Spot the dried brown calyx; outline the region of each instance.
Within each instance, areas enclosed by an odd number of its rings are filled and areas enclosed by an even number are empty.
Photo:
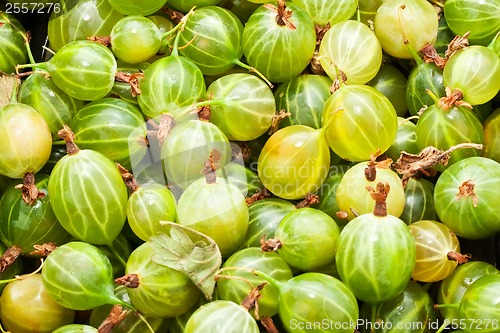
[[[22,192],[22,198],[25,203],[29,205],[33,205],[37,199],[41,199],[45,197],[46,193],[39,191],[35,184],[35,178],[34,173],[28,171],[23,177],[23,183],[15,186],[16,189],[20,189]]]
[[[119,285],[123,285],[128,288],[138,288],[140,284],[139,278],[137,274],[128,274],[124,276],[116,279],[115,278],[114,282]]]
[[[151,120],[147,122],[152,125],[156,130],[156,131],[153,130],[152,132],[156,137],[161,146],[161,143],[162,145],[164,141],[175,124],[175,120],[174,119],[171,115],[165,113],[160,116],[160,123],[158,124]]]
[[[296,203],[296,208],[301,209],[299,208],[304,208],[309,207],[315,204],[319,203],[319,196],[315,194],[311,193],[308,193],[304,199],[297,204]]]
[[[364,173],[366,180],[371,182],[375,181],[377,173],[376,170],[379,169],[388,169],[391,167],[393,160],[382,154],[381,153],[379,149],[375,154],[371,154],[371,156],[370,160],[367,164],[367,166],[364,171]]]
[[[464,198],[471,198],[474,208],[475,206],[476,208],[479,203],[479,199],[475,193],[474,191],[476,183],[472,180],[468,180],[464,182],[463,182],[461,186],[459,186],[459,190],[456,196],[456,200],[458,201]]]
[[[347,81],[347,77],[345,73],[341,70],[337,68],[337,71],[338,73],[337,77],[333,82],[332,86],[330,87],[330,91],[332,94],[339,90],[342,85],[343,84]]]
[[[323,38],[326,33],[330,28],[330,23],[328,23],[324,26],[322,26],[317,24],[315,25],[316,37],[316,46],[319,47]]]
[[[397,172],[402,175],[402,181],[404,187],[410,178],[422,175],[429,176],[436,171],[431,169],[436,165],[441,164],[446,166],[450,158],[450,154],[457,149],[464,149],[468,148],[482,150],[483,144],[463,143],[451,147],[447,150],[443,151],[435,147],[431,146],[425,148],[418,154],[411,154],[403,151],[398,159],[394,164],[394,167]]]
[[[276,14],[275,20],[278,25],[281,26],[285,26],[289,29],[291,30],[295,30],[296,28],[295,24],[291,21],[291,18],[294,12],[286,8],[285,0],[278,0],[277,6],[270,4],[266,4],[265,3],[264,8],[270,10]]]
[[[277,238],[272,238],[267,240],[266,241],[265,236],[263,236],[260,241],[261,245],[261,250],[265,252],[276,252],[282,245],[281,241]]]
[[[279,128],[280,122],[284,119],[290,116],[292,114],[284,109],[282,109],[276,114],[274,116],[272,120],[271,126],[268,131],[268,134],[271,135],[275,133]]]
[[[375,189],[368,187],[366,188],[375,202],[375,205],[373,214],[380,217],[387,216],[387,205],[386,201],[390,190],[390,186],[388,183],[384,183],[378,182]]]
[[[74,143],[75,138],[74,134],[70,128],[66,125],[64,125],[62,129],[58,131],[58,136],[66,142],[66,150],[68,155],[73,155],[79,152],[80,150],[78,146]]]
[[[443,69],[449,59],[453,54],[459,50],[469,46],[468,35],[469,37],[470,32],[466,32],[463,36],[457,36],[448,44],[448,48],[445,52],[445,57],[441,57],[438,53],[433,45],[429,44],[425,44],[421,51],[424,56],[423,60],[427,63],[434,63],[438,68]]]
[[[135,73],[117,72],[115,75],[115,81],[129,84],[131,89],[131,94],[134,98],[135,97],[141,94],[141,91],[139,87],[139,80],[145,77],[143,73]]]
[[[50,243],[45,243],[41,245],[33,245],[33,246],[35,250],[29,253],[32,255],[42,257],[46,257],[51,253],[57,248],[56,244],[52,242],[48,242]]]
[[[259,285],[251,290],[248,296],[242,301],[241,306],[245,308],[245,309],[250,312],[253,308],[254,312],[255,318],[259,319],[259,308],[258,301],[264,296],[260,293],[267,283],[268,282],[264,282]]]
[[[462,254],[452,251],[451,251],[447,253],[447,256],[450,261],[451,260],[455,261],[459,264],[463,264],[468,262],[472,257],[471,255],[467,254]]]
[[[456,106],[463,106],[472,109],[472,106],[468,103],[462,100],[463,98],[463,94],[461,90],[457,89],[451,92],[451,88],[447,87],[445,89],[446,96],[439,99],[437,104],[439,108],[440,108],[444,110],[448,110]]]
[[[119,324],[126,316],[129,310],[124,310],[121,305],[118,304],[113,306],[108,316],[101,324],[97,329],[99,333],[108,333],[112,332],[113,328]]]
[[[251,149],[246,142],[240,141],[235,141],[233,142],[237,145],[236,146],[232,146],[232,155],[233,159],[237,159],[242,158],[244,163],[246,164],[250,162],[250,158],[252,153]]]
[[[316,37],[316,44],[315,51],[312,58],[311,59],[309,68],[312,73],[315,74],[321,75],[325,75],[325,73],[324,69],[321,64],[319,56],[319,47],[323,38],[326,33],[330,28],[330,24],[328,22],[325,26],[317,25],[315,25]]]
[[[209,122],[211,117],[211,112],[209,104],[198,108],[197,109],[198,118],[199,120]]]
[[[138,143],[138,144],[144,147],[149,147],[150,145],[149,146],[149,141],[147,137],[140,136],[136,139]]]
[[[264,189],[257,192],[250,196],[245,199],[246,201],[247,206],[251,206],[254,203],[260,200],[262,200],[271,196],[271,194],[265,187]]]
[[[445,56],[446,58],[450,58],[453,54],[460,50],[469,46],[469,42],[468,38],[470,34],[470,30],[469,32],[467,32],[462,36],[459,35],[455,36],[453,40],[448,44],[448,48],[445,52]]]
[[[316,50],[315,51],[312,58],[311,57],[310,66],[310,70],[313,74],[320,75],[327,75],[324,73],[326,73],[320,62],[319,57],[319,52],[320,51]]]
[[[184,13],[175,10],[167,7],[166,6],[162,8],[161,11],[168,15],[170,20],[171,21],[175,24],[176,24],[180,23],[183,17],[185,16]]]
[[[216,182],[216,173],[215,171],[221,167],[221,161],[222,155],[217,149],[213,149],[211,150],[209,158],[205,161],[204,166],[204,167],[201,172],[205,177],[207,184],[212,184]]]
[[[263,316],[260,320],[260,321],[262,325],[268,333],[279,333],[279,331],[273,321],[271,317]]]
[[[427,63],[434,63],[438,68],[443,69],[446,64],[448,58],[444,58],[440,56],[435,48],[432,44],[426,44],[421,50],[424,56],[423,60]]]
[[[5,271],[8,267],[12,265],[15,261],[22,253],[22,249],[19,247],[14,245],[14,246],[9,247],[3,254],[0,258],[0,273]]]
[[[349,215],[348,214],[346,211],[340,210],[342,211],[337,211],[335,214],[338,218],[343,219],[347,219]]]
[[[90,41],[96,42],[106,47],[110,46],[111,44],[111,37],[109,36],[90,36],[92,37],[87,37],[87,40]]]
[[[139,187],[139,186],[136,181],[134,175],[127,170],[127,169],[120,164],[119,163],[115,163],[116,166],[120,173],[125,184],[129,190],[131,194],[135,192]]]

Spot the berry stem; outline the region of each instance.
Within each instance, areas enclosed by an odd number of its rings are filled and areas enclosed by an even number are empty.
[[[185,22],[182,21],[182,18],[179,23],[172,28],[172,29],[168,31],[163,34],[162,35],[161,39],[162,45],[166,38],[175,33],[185,25]]]
[[[237,59],[236,59],[232,62],[236,65],[243,68],[255,73],[263,80],[267,83],[270,88],[272,88],[274,87],[272,83],[260,72],[255,68],[244,63],[241,60]]]
[[[460,304],[459,303],[455,303],[453,304],[436,304],[433,306],[437,309],[459,309]]]
[[[27,52],[28,57],[31,64],[35,64],[36,62],[32,53],[32,52],[29,42],[30,44],[30,39],[28,34],[23,34],[23,37],[25,41],[25,45]]]
[[[217,100],[208,100],[199,102],[194,104],[193,107],[195,108],[199,108],[205,106],[223,106],[225,105],[225,101],[224,99],[221,99]]]
[[[25,33],[22,31],[18,29],[16,25],[11,23],[11,22],[7,16],[2,15],[2,18],[12,26],[16,31],[20,33],[23,38],[25,42],[25,46],[27,51],[28,59],[29,57],[30,64],[35,64],[36,62],[34,59],[29,43],[30,43],[30,36],[29,32]]]
[[[30,68],[35,68],[38,70],[48,71],[47,70],[47,68],[48,62],[42,62],[38,63],[20,64],[16,66],[16,73],[20,74],[18,72],[19,69]]]
[[[257,276],[259,276],[263,278],[272,285],[278,289],[278,292],[282,292],[281,291],[284,285],[284,283],[277,280],[270,275],[261,271],[257,270],[253,270],[253,274]]]
[[[19,88],[21,84],[21,81],[17,78],[16,77],[12,90],[12,94],[10,100],[10,104],[14,104],[18,103],[18,96]]]
[[[187,23],[187,21],[194,13],[194,6],[181,20],[181,22],[174,29],[178,30],[183,31]],[[175,37],[172,50],[171,55],[175,56],[179,56],[178,50],[179,46],[180,34],[179,31]]]
[[[436,332],[436,333],[440,333],[442,332],[449,326],[449,322],[445,321],[441,326]]]
[[[405,44],[407,47],[410,53],[417,64],[417,66],[424,64],[424,62],[423,60],[418,54],[413,47],[409,42],[410,41],[405,40]]]
[[[439,98],[429,89],[427,89],[425,90],[427,94],[431,97],[436,104],[436,106],[439,101]]]

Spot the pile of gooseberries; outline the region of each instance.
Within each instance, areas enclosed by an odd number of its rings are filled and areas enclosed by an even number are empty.
[[[500,0],[65,0],[30,3],[8,0],[0,3],[0,332],[128,332],[178,333],[341,332],[500,332],[500,40]]]

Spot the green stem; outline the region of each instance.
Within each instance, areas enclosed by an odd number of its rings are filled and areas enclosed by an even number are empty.
[[[151,333],[155,333],[154,329],[152,327],[146,319],[141,313],[137,312],[136,313],[138,317],[139,317],[142,322],[144,322],[148,329]]]
[[[408,43],[410,42],[405,42],[405,44],[407,47],[414,60],[416,61],[417,65],[422,65],[424,62],[420,57],[413,47],[413,46]]]
[[[333,115],[331,115],[327,121],[319,130],[321,135],[323,135],[323,137],[325,137],[325,133],[327,129],[331,124],[333,121]],[[338,112],[345,109],[339,109],[335,110],[329,112],[332,113]]]
[[[137,313],[138,313],[138,310],[130,303],[125,301],[119,297],[113,292],[113,293],[107,300],[107,304],[112,305],[120,305],[124,308],[129,309]]]
[[[168,44],[167,38],[171,35],[178,31],[183,25],[183,23],[182,21],[180,22],[170,30],[164,33],[161,38],[161,48],[163,48],[167,46]]]
[[[42,269],[45,261],[44,261],[42,257],[41,261],[41,265],[34,271],[30,273],[22,275],[18,275],[13,278],[4,280],[0,280],[0,285],[7,284],[11,282],[12,282],[25,279],[29,277],[39,273]]]
[[[454,303],[456,304],[437,304],[436,303],[435,308],[440,309],[459,309],[460,304],[458,303]]]
[[[257,74],[260,78],[266,82],[270,88],[273,88],[274,87],[272,83],[259,71],[255,68],[244,63],[238,59],[237,59],[233,61],[234,64]]]
[[[30,64],[36,64],[36,62],[32,53],[28,38],[27,37],[24,33],[23,35],[24,40],[25,38],[25,47],[27,51],[28,59],[29,57]],[[33,69],[35,69],[34,67]]]
[[[200,102],[193,104],[193,108],[197,108],[205,106],[223,106],[226,104],[224,99],[220,99],[222,100],[208,100]]]
[[[14,104],[18,102],[17,99],[19,88],[21,84],[20,82],[21,81],[16,78],[14,84],[14,86],[12,90],[12,96],[11,94],[10,104]]]
[[[441,326],[436,332],[436,333],[440,333],[444,331],[444,329],[445,329],[449,326],[449,322],[447,321],[445,321]]]
[[[52,144],[53,145],[59,146],[66,145],[66,142],[63,140],[59,140],[57,141],[53,141]]]
[[[376,314],[377,312],[377,304],[371,303],[370,305],[371,313],[371,317],[370,319],[372,324],[377,322]],[[372,330],[373,332],[373,329]]]
[[[25,45],[27,52],[28,57],[31,64],[37,63],[36,62],[32,54],[31,49],[29,45],[29,41],[27,35],[24,31],[18,29],[16,25],[12,24],[8,18],[7,16],[2,15],[2,18],[6,20],[12,27],[16,29],[16,32],[19,32],[22,36],[25,42]]]
[[[174,27],[174,29],[183,31],[187,22],[188,18],[192,16],[194,14],[194,10],[195,6],[181,19],[181,22],[177,25],[180,27]],[[177,33],[174,40],[173,47],[170,55],[179,56],[178,50],[178,46],[180,38],[180,33]]]
[[[172,34],[176,32],[183,26],[183,22],[182,21],[180,22],[170,30],[166,32],[162,35],[162,40],[166,38]]]
[[[408,40],[406,36],[405,30],[401,19],[401,10],[403,10],[403,7],[398,7],[398,23],[401,30],[404,44],[406,45],[410,53],[415,61],[416,61],[417,65],[419,65],[423,64],[423,61]]]
[[[399,127],[405,124],[406,123],[416,119],[417,120],[421,117],[417,115],[414,116],[411,116],[407,118],[406,118],[402,121],[401,122],[398,126]]]
[[[14,278],[2,280],[0,280],[0,285],[9,284],[7,283],[13,282],[19,280],[19,278],[18,277],[14,277]]]
[[[439,100],[439,99],[431,90],[427,89],[426,88],[426,93],[431,97],[436,104],[437,106],[437,104]]]
[[[126,266],[126,262],[120,255],[117,250],[116,250],[112,244],[105,245],[111,253],[120,263],[125,269]]]
[[[277,280],[275,278],[268,274],[258,270],[253,270],[253,274],[263,278],[272,285],[278,289],[278,292],[282,292],[281,291],[284,285],[284,283]]]
[[[356,11],[356,20],[359,22],[361,22],[361,14],[359,6],[359,4]]]
[[[24,64],[20,64],[16,66],[16,69],[31,68],[36,69],[34,68],[39,69],[47,71],[47,62],[43,62],[39,63],[34,63]]]

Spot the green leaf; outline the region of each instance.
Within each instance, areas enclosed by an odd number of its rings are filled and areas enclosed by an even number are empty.
[[[0,72],[0,108],[1,108],[10,103],[12,94],[14,90],[16,84],[20,84],[20,80],[15,76],[17,75],[10,75],[4,74]]]
[[[150,239],[151,246],[155,254],[151,259],[156,263],[185,273],[202,292],[208,300],[211,300],[215,289],[215,274],[220,268],[222,263],[222,259],[220,251],[216,243],[209,237],[199,232],[187,227],[171,222],[162,222],[167,228],[167,233],[159,233]]]

